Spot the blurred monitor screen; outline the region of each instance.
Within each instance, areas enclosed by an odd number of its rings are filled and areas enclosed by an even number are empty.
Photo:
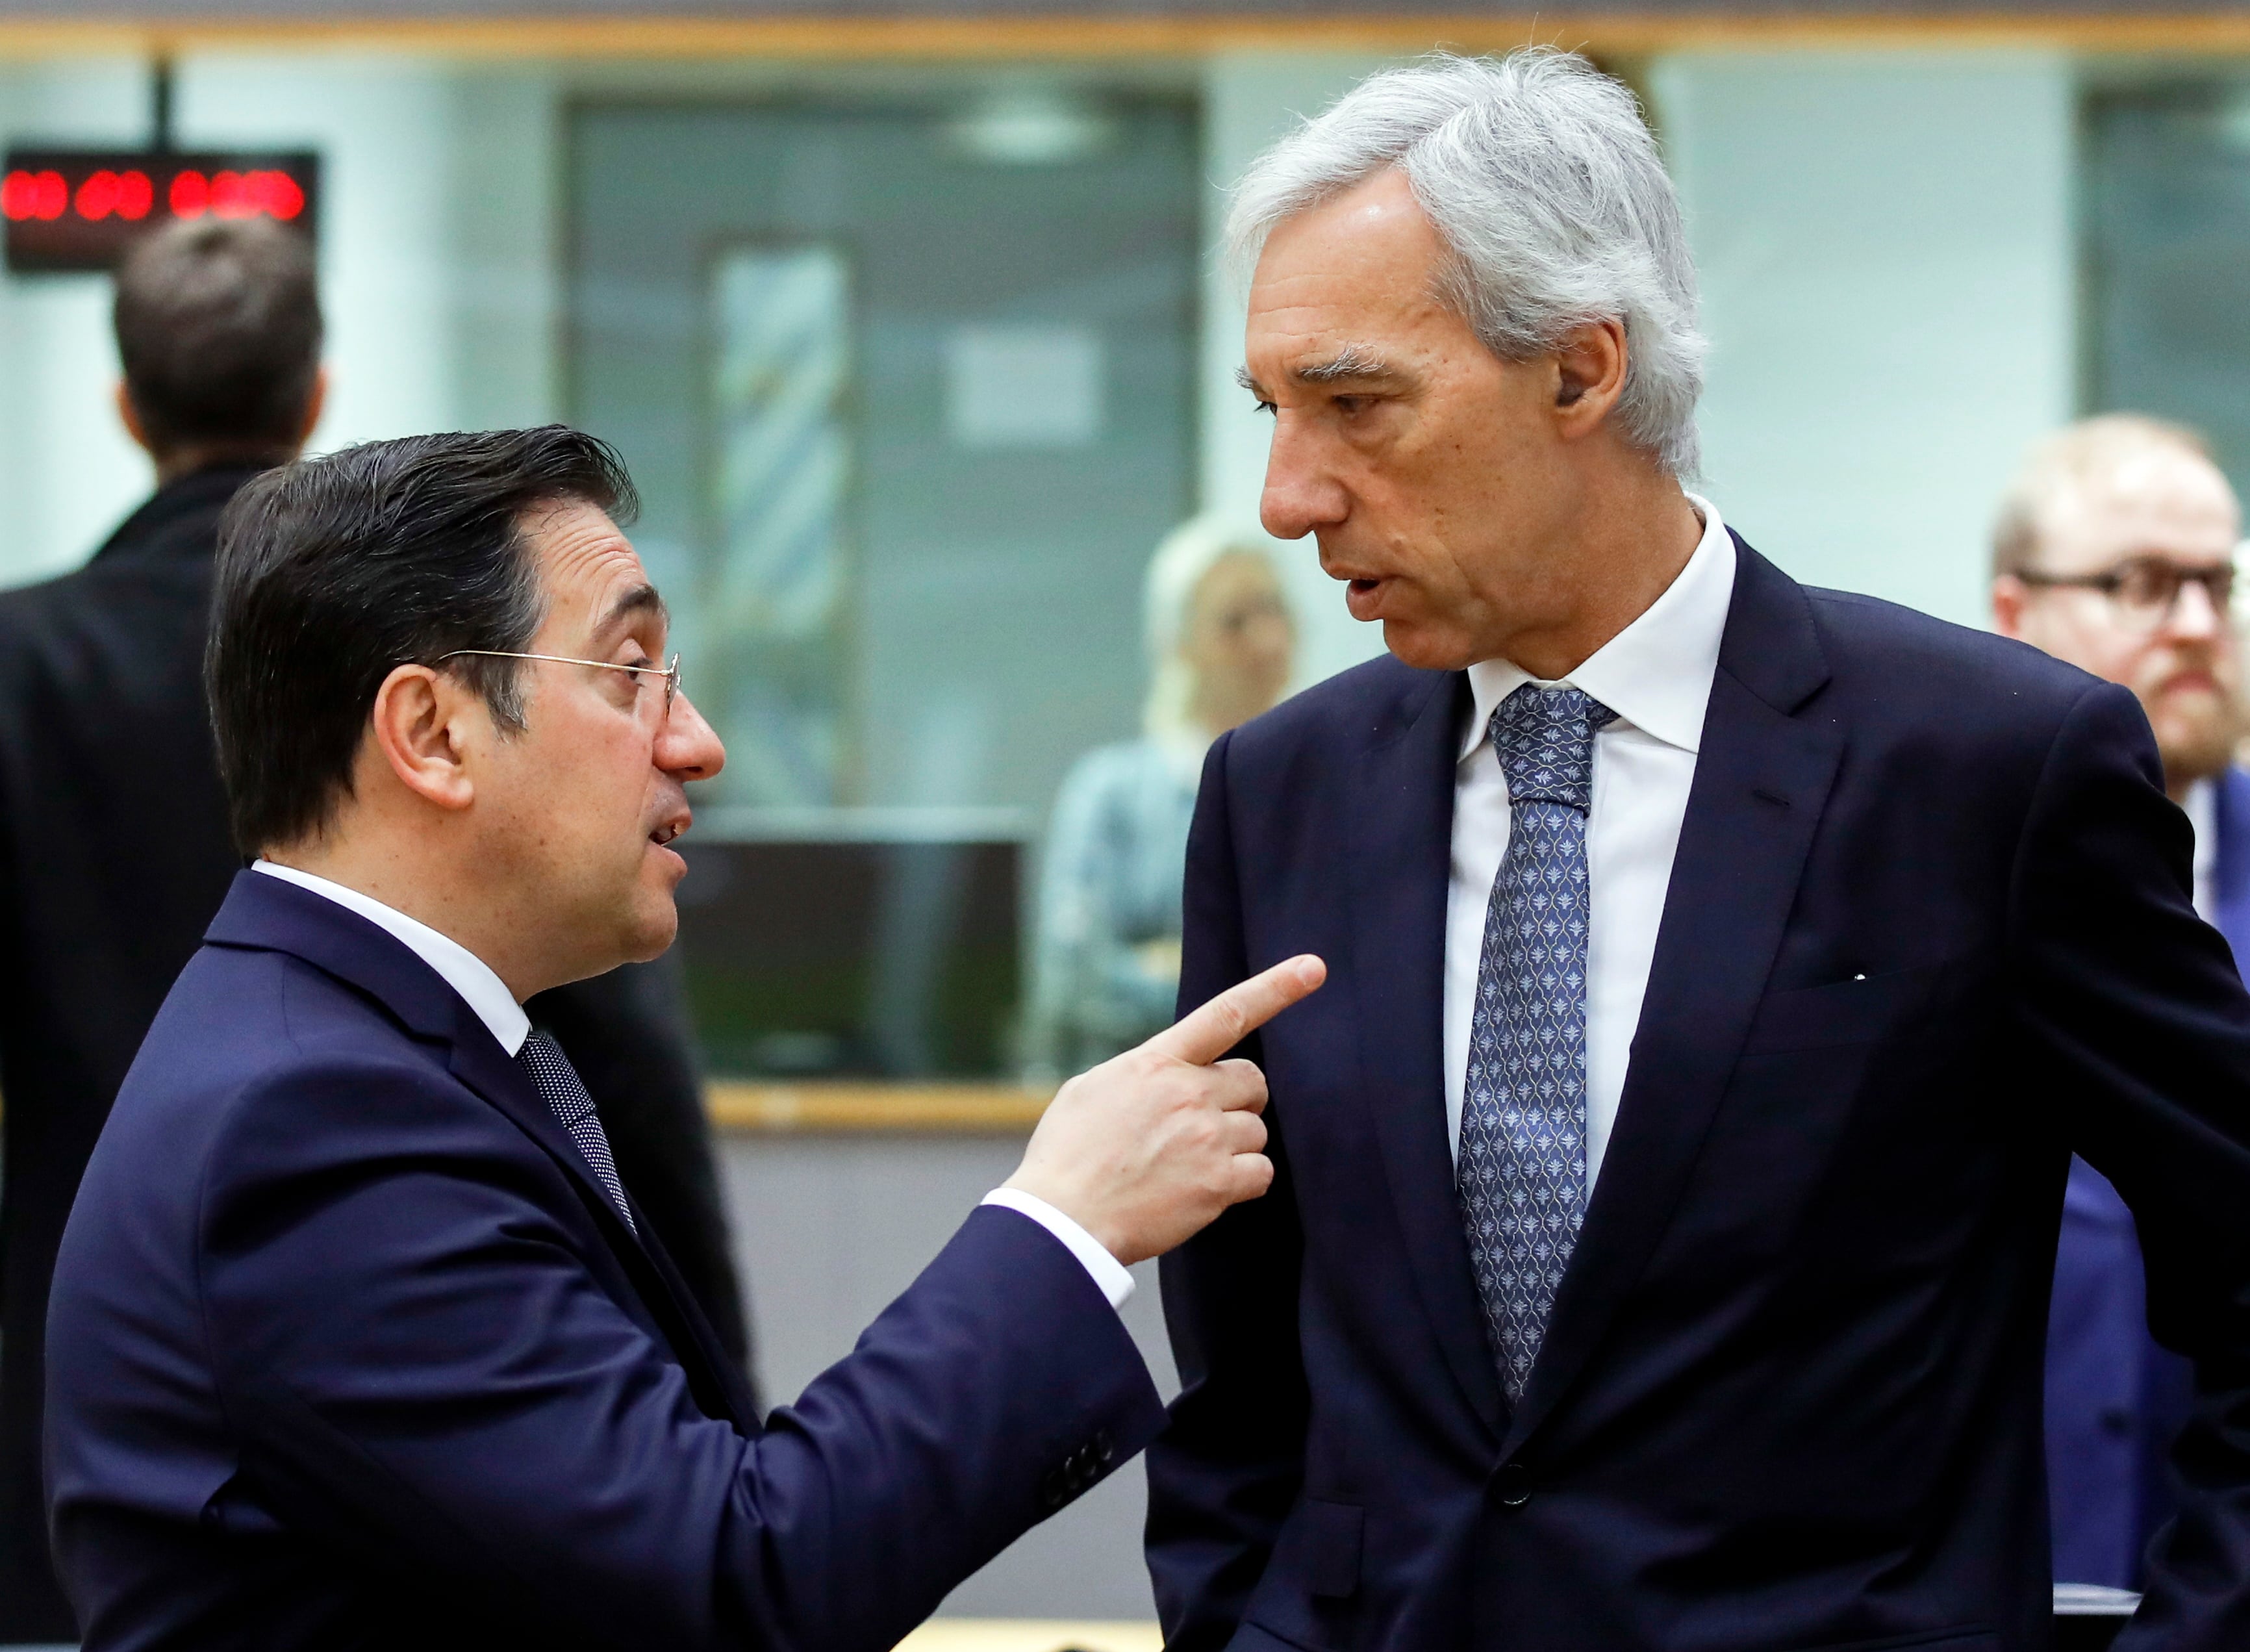
[[[1021,842],[990,840],[891,841],[768,840],[683,841],[690,873],[680,888],[680,945],[699,1039],[713,1074],[781,1079],[996,1077],[1013,1067],[1012,1034],[1019,988]]]
[[[320,160],[311,152],[199,152],[100,149],[10,149],[0,174],[0,221],[4,221],[7,267],[15,273],[94,272],[112,270],[133,239],[151,228],[181,219],[269,218],[314,234],[318,218]]]

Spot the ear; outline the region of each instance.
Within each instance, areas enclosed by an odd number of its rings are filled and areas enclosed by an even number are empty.
[[[2012,574],[2002,574],[1994,578],[1991,598],[1995,630],[1999,635],[2019,640],[2024,639],[2022,625],[2028,590],[2024,582]]]
[[[398,784],[437,808],[453,813],[466,809],[474,802],[475,787],[466,764],[462,724],[483,702],[462,683],[421,664],[395,667],[376,691],[371,717],[371,731],[376,750]]]
[[[293,445],[300,453],[309,441],[323,414],[330,386],[330,377],[328,367],[324,364],[316,370]]]
[[[1556,378],[1555,404],[1559,431],[1566,440],[1589,435],[1601,427],[1623,391],[1629,361],[1624,323],[1619,320],[1605,320],[1573,328],[1556,354]]]
[[[114,403],[120,419],[132,440],[154,460],[156,456],[141,417],[134,404],[126,381],[121,377],[114,385]]]

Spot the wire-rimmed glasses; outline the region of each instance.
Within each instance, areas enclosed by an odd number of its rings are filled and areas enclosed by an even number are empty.
[[[664,684],[663,710],[667,716],[678,695],[680,682],[680,657],[676,652],[664,667],[638,666],[594,660],[525,652],[479,649],[459,649],[441,656],[436,663],[440,664],[455,658],[467,656],[500,658],[565,663],[629,672],[639,676],[660,677]]]

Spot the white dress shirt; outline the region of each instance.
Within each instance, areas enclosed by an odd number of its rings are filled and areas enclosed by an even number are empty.
[[[530,1032],[530,1020],[505,983],[482,959],[444,934],[356,889],[299,869],[261,859],[253,862],[253,869],[312,891],[343,907],[391,934],[445,980],[481,1020],[503,1050],[512,1057],[519,1054]]]
[[[1590,886],[1587,1001],[1587,1187],[1592,1190],[1613,1128],[1687,805],[1734,583],[1736,553],[1715,507],[1691,494],[1703,535],[1680,575],[1646,612],[1563,680],[1618,714],[1595,737],[1586,846]],[[1457,1151],[1474,1009],[1488,902],[1507,847],[1512,814],[1506,779],[1487,737],[1492,714],[1512,691],[1534,679],[1509,661],[1494,659],[1468,668],[1474,702],[1457,771],[1445,960],[1444,1027],[1448,1133]]]
[[[2192,783],[2181,805],[2191,826],[2193,839],[2192,862],[2192,903],[2198,915],[2210,922],[2214,905],[2218,836],[2215,782],[2207,778]]]
[[[314,892],[352,911],[390,933],[440,976],[479,1016],[504,1051],[512,1056],[519,1054],[530,1032],[530,1020],[510,991],[488,964],[450,937],[358,890],[298,869],[261,859],[253,862],[253,869]],[[1003,1187],[980,1202],[1011,1209],[1046,1228],[1084,1267],[1114,1308],[1121,1306],[1135,1288],[1131,1274],[1079,1224],[1048,1203],[1026,1193]]]

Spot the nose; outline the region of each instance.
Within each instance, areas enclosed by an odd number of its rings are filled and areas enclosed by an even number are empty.
[[[664,725],[658,733],[653,758],[658,768],[684,782],[712,778],[722,770],[726,759],[723,743],[683,691],[675,696]]]
[[[2219,634],[2225,628],[2225,616],[2212,602],[2206,586],[2199,580],[2183,580],[2168,619],[2166,629],[2175,637],[2184,639],[2207,639]]]
[[[1286,408],[1276,413],[1266,479],[1260,501],[1260,524],[1277,540],[1290,541],[1342,521],[1348,511],[1348,497],[1324,459],[1321,438]]]

